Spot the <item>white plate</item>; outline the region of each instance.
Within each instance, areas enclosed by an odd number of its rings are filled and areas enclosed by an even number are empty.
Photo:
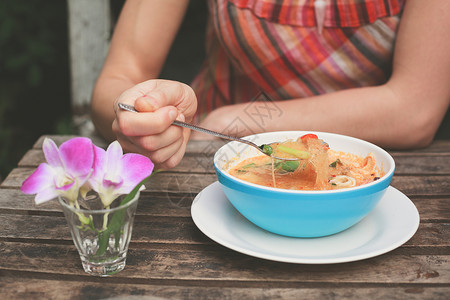
[[[191,214],[194,222],[201,231],[210,238],[220,244],[236,251],[252,256],[275,261],[309,264],[319,264],[340,263],[361,260],[380,255],[392,250],[402,245],[414,235],[418,228],[420,220],[419,214],[414,204],[402,193],[393,187],[389,187],[386,193],[371,213],[356,225],[340,233],[326,237],[314,238],[293,238],[274,234],[264,230],[250,222],[237,211],[228,200],[223,192],[219,182],[215,182],[207,187],[198,194],[194,200],[191,209]]]

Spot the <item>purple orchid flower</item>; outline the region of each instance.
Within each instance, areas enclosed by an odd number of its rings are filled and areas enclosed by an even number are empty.
[[[95,160],[94,161],[94,170],[88,181],[93,190],[98,193],[104,206],[107,207],[120,195],[130,193],[135,186],[152,173],[154,166],[153,162],[145,156],[133,153],[128,153],[123,156],[123,151],[118,141],[114,141],[109,146],[106,151],[94,145]],[[141,190],[146,187],[142,186]]]
[[[43,150],[47,163],[43,163],[22,183],[21,190],[27,194],[36,194],[35,201],[38,204],[48,201],[59,196],[65,197],[74,203],[77,199],[79,190],[86,182],[92,172],[94,160],[94,150],[92,142],[89,138],[77,137],[64,142],[59,149],[53,140],[46,138],[43,144]]]

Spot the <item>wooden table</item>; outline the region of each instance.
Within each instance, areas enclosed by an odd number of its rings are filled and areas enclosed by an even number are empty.
[[[190,142],[185,158],[177,168],[154,176],[143,193],[139,205],[125,270],[109,278],[97,278],[85,274],[62,213],[55,200],[38,206],[34,205],[32,196],[21,193],[19,188],[23,180],[45,159],[41,150],[43,136],[11,172],[0,186],[0,288],[2,299],[71,298],[76,299],[145,296],[149,298],[186,299],[249,299],[298,299],[302,298],[325,299],[345,298],[352,299],[447,299],[450,295],[450,141],[436,141],[426,149],[414,151],[391,151],[397,166],[392,185],[404,193],[414,202],[420,213],[421,221],[418,231],[407,243],[395,250],[380,256],[350,263],[321,265],[293,264],[264,260],[236,252],[214,242],[204,235],[193,223],[190,213],[190,204],[197,193],[216,180],[212,164],[213,153],[224,142]],[[59,144],[69,136],[51,136]]]

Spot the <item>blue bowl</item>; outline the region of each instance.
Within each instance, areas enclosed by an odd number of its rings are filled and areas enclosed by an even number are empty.
[[[385,175],[377,181],[357,187],[326,191],[313,191],[291,190],[268,187],[246,182],[228,174],[228,170],[241,161],[250,157],[260,155],[259,151],[244,144],[236,142],[231,142],[218,149],[213,160],[218,179],[226,196],[232,204],[243,216],[256,225],[270,232],[291,237],[318,237],[330,235],[340,232],[354,225],[360,221],[374,208],[389,186],[395,169],[395,163],[393,159],[386,151],[375,145],[362,140],[347,136],[329,133],[294,131],[285,131],[283,132],[272,132],[252,135],[244,138],[259,145],[289,139],[295,139],[307,133],[313,133],[329,144],[331,149],[359,155],[364,157],[370,153],[374,155],[377,165],[384,170]]]

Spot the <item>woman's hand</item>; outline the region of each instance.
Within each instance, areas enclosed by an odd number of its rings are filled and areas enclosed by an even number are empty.
[[[189,86],[179,82],[155,79],[140,83],[122,93],[114,102],[115,116],[112,126],[113,131],[125,151],[139,153],[147,156],[160,168],[173,168],[180,162],[184,154],[191,130],[171,125],[174,120],[191,122],[196,111],[197,103],[195,94]],[[118,102],[135,106],[139,113],[134,113],[120,110],[117,105]]]

